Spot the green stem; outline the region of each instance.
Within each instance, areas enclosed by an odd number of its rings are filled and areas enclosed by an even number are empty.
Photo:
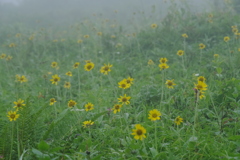
[[[195,109],[194,122],[193,132],[193,136],[195,136],[197,122],[198,114],[198,104],[200,91],[198,90],[197,89],[196,99],[195,106],[196,104]]]

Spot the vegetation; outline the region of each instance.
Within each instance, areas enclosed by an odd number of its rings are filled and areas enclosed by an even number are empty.
[[[196,159],[239,159],[240,155],[240,76],[240,34],[238,30],[240,22],[240,16],[234,9],[233,3],[226,1],[224,9],[195,14],[172,1],[167,15],[162,21],[146,16],[142,13],[134,13],[143,15],[143,20],[132,22],[131,26],[121,25],[115,20],[104,19],[101,15],[94,15],[97,20],[91,19],[65,27],[58,28],[48,27],[28,27],[23,24],[1,25],[0,48],[0,103],[0,159],[38,159],[42,160],[57,159],[91,160],[106,159],[157,159],[187,159],[191,160]]]

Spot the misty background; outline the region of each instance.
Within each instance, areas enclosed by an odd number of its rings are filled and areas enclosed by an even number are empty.
[[[108,0],[39,0],[0,0],[0,25],[24,24],[28,27],[43,27],[56,26],[61,27],[83,22],[87,20],[90,20],[97,23],[100,23],[102,19],[113,21],[113,23],[118,23],[122,25],[129,25],[133,21],[146,21],[143,23],[159,23],[166,15],[171,8],[169,8],[173,1],[174,0],[122,0],[120,1]],[[175,4],[179,6],[180,11],[187,9],[191,10],[193,14],[197,14],[203,12],[210,12],[215,9],[224,8],[224,0],[177,0]]]

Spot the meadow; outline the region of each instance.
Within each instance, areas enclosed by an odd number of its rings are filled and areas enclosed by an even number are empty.
[[[161,21],[147,16],[143,12],[134,13],[130,16],[136,17],[127,25],[122,25],[113,19],[106,19],[98,14],[90,15],[94,18],[64,27],[39,27],[33,28],[20,24],[10,26],[4,25],[0,26],[0,74],[0,159],[9,160],[29,160],[33,159],[46,160],[54,159],[91,160],[114,160],[118,159],[141,160],[180,160],[199,160],[236,160],[240,159],[240,125],[239,121],[240,111],[240,31],[240,15],[233,9],[234,5],[226,1],[224,9],[194,14],[190,10],[181,8],[172,1],[167,15]],[[117,17],[119,11],[112,11]],[[36,26],[42,22],[36,21]]]

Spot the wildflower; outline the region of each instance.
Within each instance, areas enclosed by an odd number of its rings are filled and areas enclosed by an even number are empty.
[[[70,89],[71,85],[71,83],[69,82],[65,82],[64,87],[65,88]]]
[[[188,36],[185,32],[184,34],[182,34],[183,39],[184,38],[188,38]]]
[[[8,61],[12,59],[13,57],[9,55],[6,57],[6,61]]]
[[[86,63],[84,67],[85,70],[88,71],[92,70],[94,67],[94,63],[90,62],[88,63]]]
[[[160,58],[159,62],[161,63],[165,63],[169,60],[166,58]]]
[[[79,44],[83,42],[84,41],[80,39],[76,42],[78,43],[79,43]]]
[[[84,129],[85,128],[89,127],[95,123],[90,120],[88,121],[84,121],[83,124]]]
[[[31,35],[29,38],[29,40],[33,40],[34,39],[34,35]]]
[[[238,29],[237,28],[233,28],[232,31],[234,33],[238,33]]]
[[[111,35],[112,40],[113,39],[117,37],[115,35]]]
[[[153,29],[157,28],[157,24],[151,24],[151,28]]]
[[[3,53],[0,55],[0,59],[4,59],[6,56],[7,55]]]
[[[90,37],[89,35],[84,35],[84,39],[85,37],[86,39]]]
[[[176,125],[180,125],[183,121],[183,120],[184,119],[179,116],[177,116],[174,121],[175,124],[176,122]]]
[[[78,68],[80,64],[79,62],[75,62],[73,66],[74,69]]]
[[[68,76],[72,76],[72,72],[70,71],[69,71],[65,74]]]
[[[128,79],[123,79],[129,84],[133,84],[133,81],[134,79],[130,77],[126,78]]]
[[[143,138],[146,138],[145,133],[146,135],[146,129],[142,126],[140,124],[136,124],[135,127],[136,129],[131,130],[134,132],[131,134],[135,136],[133,137],[137,140],[140,140],[138,139],[143,140]]]
[[[56,102],[58,102],[54,99],[56,98],[51,98],[50,101],[50,105],[52,105]]]
[[[85,106],[85,111],[89,111],[94,109],[93,105],[94,106],[92,103],[87,103]]]
[[[118,83],[120,89],[121,88],[126,89],[130,87],[131,85],[126,82],[126,80],[123,80]]]
[[[181,56],[185,53],[184,52],[183,50],[178,50],[177,55]]]
[[[57,85],[60,80],[60,77],[56,74],[54,75],[52,75],[52,79],[49,81],[52,81],[52,84],[56,84]]]
[[[128,101],[132,98],[129,96],[128,98],[126,94],[123,95],[125,96],[120,96],[120,98],[118,98],[119,102],[122,102],[122,104],[126,104],[126,105],[130,104],[130,101]]]
[[[199,76],[198,79],[198,81],[205,82],[206,80],[206,78],[202,76]]]
[[[204,93],[206,93],[201,91],[199,93],[199,98],[201,99],[205,97]]]
[[[213,18],[213,14],[209,14],[208,17],[209,18]]]
[[[58,39],[56,39],[52,41],[55,43],[58,42]]]
[[[102,32],[98,32],[97,34],[98,36],[102,36]]]
[[[167,80],[165,84],[168,86],[166,87],[173,89],[173,86],[176,85],[173,81],[175,80],[173,79],[171,80]]]
[[[122,105],[120,104],[116,104],[112,107],[114,108],[112,109],[114,114],[117,114],[115,113],[120,112]]]
[[[107,66],[105,63],[103,67],[101,67],[100,72],[106,75],[109,74],[107,73],[111,71],[110,67],[111,69],[112,65],[108,64]]]
[[[152,121],[160,120],[161,112],[156,109],[152,109],[154,110],[149,111],[149,115],[148,119],[150,119]]]
[[[115,47],[118,48],[122,47],[122,44],[121,43],[117,43]]]
[[[20,109],[24,109],[22,107],[26,105],[25,103],[24,105],[24,100],[20,99],[17,100],[19,101],[12,102],[16,105],[12,108],[16,108],[17,110]]]
[[[208,19],[209,24],[210,23],[213,23],[213,20],[212,19]]]
[[[199,49],[204,49],[206,46],[202,43],[199,44]]]
[[[61,39],[61,42],[64,42],[65,40],[66,39]]]
[[[154,65],[154,62],[150,59],[148,62],[149,67],[150,65]]]
[[[12,120],[16,121],[16,119],[21,115],[17,114],[17,111],[9,111],[7,117],[8,117],[10,121],[14,121]]]
[[[219,56],[219,54],[214,54],[214,58],[218,58]]]
[[[85,60],[86,63],[91,63],[91,60]]]
[[[170,67],[165,63],[161,63],[160,65],[159,63],[160,70],[166,69]]]
[[[195,89],[200,90],[207,90],[207,86],[206,83],[202,82],[203,81],[198,81],[198,84],[195,84]]]
[[[52,68],[56,68],[58,65],[58,63],[56,62],[52,62],[51,64]]]
[[[230,40],[230,37],[226,36],[225,38],[224,36],[224,41],[227,42]]]
[[[9,44],[10,49],[11,48],[16,47],[16,44],[14,43],[10,43],[12,44]]]
[[[238,48],[239,53],[240,52],[240,48]]]
[[[21,76],[20,76],[17,78],[20,83],[27,82],[29,80],[23,75]]]
[[[14,36],[17,38],[18,38],[22,35],[19,33],[18,33]]]
[[[76,106],[77,103],[75,101],[71,100],[69,100],[68,105],[68,107],[72,108],[72,107]]]

